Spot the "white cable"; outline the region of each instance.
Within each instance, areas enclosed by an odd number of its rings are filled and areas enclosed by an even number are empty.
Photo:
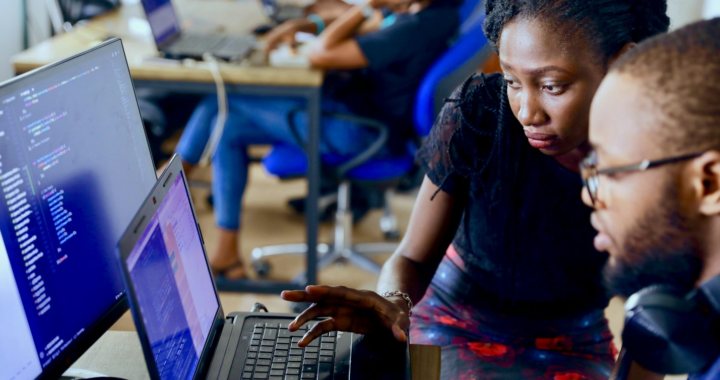
[[[210,53],[204,53],[203,58],[207,64],[215,82],[216,86],[218,102],[218,114],[216,124],[200,159],[200,165],[204,167],[209,163],[214,155],[223,132],[228,115],[227,96],[225,87],[217,60]]]

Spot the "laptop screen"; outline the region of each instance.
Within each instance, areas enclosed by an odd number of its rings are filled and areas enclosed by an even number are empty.
[[[192,379],[215,318],[219,306],[186,187],[182,175],[178,175],[138,242],[126,260],[127,267],[143,321],[144,326],[161,379]]]
[[[159,46],[167,41],[176,34],[180,32],[180,25],[174,8],[170,0],[141,0],[156,43]]]

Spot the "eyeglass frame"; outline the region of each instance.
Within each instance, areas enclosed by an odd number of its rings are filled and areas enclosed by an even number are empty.
[[[646,159],[637,164],[620,166],[603,169],[597,169],[596,163],[592,165],[588,164],[592,157],[597,157],[596,151],[591,151],[587,157],[580,162],[580,169],[583,186],[588,192],[593,206],[596,204],[598,188],[599,188],[599,175],[613,174],[621,172],[626,172],[645,171],[649,169],[667,164],[697,158],[706,152],[701,152],[652,161]],[[594,173],[587,175],[583,174],[594,169]],[[590,186],[591,180],[594,184],[594,189]]]

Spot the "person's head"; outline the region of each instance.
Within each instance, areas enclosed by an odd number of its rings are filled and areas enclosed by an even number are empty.
[[[523,127],[531,145],[549,155],[561,155],[569,152],[587,142],[589,112],[592,99],[610,64],[619,56],[636,43],[654,35],[667,31],[669,25],[666,0],[486,0],[485,34],[497,49],[507,85],[506,91],[510,107]]]
[[[635,171],[619,171],[612,174],[602,174],[588,181],[595,194],[592,221],[599,233],[595,240],[596,249],[611,253],[605,271],[606,284],[617,294],[627,296],[649,285],[662,284],[688,290],[720,272],[720,37],[720,18],[691,25],[669,34],[656,37],[642,43],[617,61],[598,90],[591,109],[589,139],[596,152],[595,168],[601,170],[646,162]],[[675,162],[654,166],[651,161],[678,158]],[[591,192],[585,189],[582,196],[587,204],[592,205]]]

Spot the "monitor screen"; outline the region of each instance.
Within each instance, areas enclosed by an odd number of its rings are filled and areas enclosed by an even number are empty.
[[[180,32],[180,25],[171,0],[141,0],[156,43],[159,46],[167,41],[176,34]]]
[[[70,59],[0,85],[0,322],[0,379],[34,379],[43,373],[69,364],[61,355],[98,332],[93,330],[106,313],[125,299],[122,275],[116,262],[115,247],[122,234],[156,181],[154,168],[121,42],[115,40]]]
[[[145,333],[148,338],[157,369],[161,379],[192,379],[219,307],[214,287],[189,197],[182,175],[178,175],[157,210],[126,260],[127,269],[135,294]]]

